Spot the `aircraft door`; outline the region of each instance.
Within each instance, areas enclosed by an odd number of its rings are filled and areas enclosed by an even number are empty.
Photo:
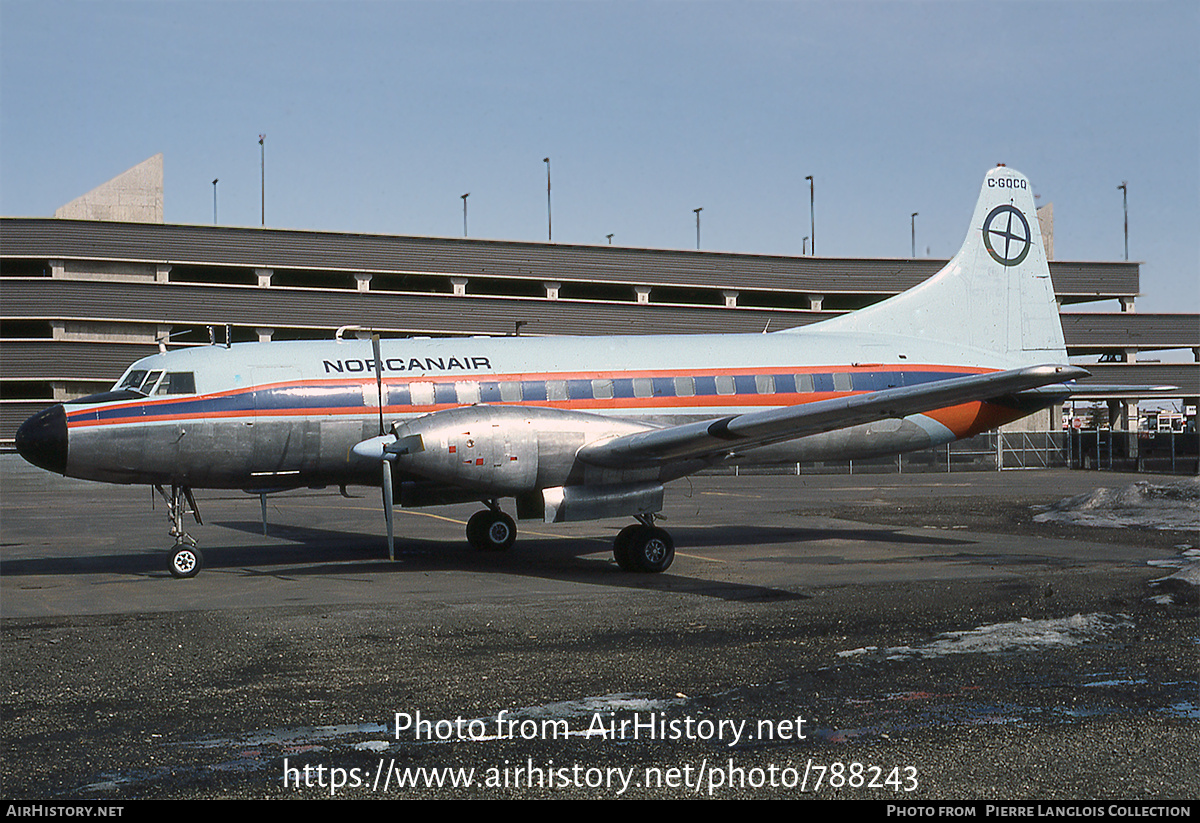
[[[316,447],[315,443],[306,443],[305,429],[307,415],[295,413],[304,407],[304,389],[299,383],[302,375],[298,369],[288,366],[252,367],[251,372],[254,389],[254,419],[247,426],[248,447],[241,454],[251,456],[251,472],[258,475],[271,474],[278,475],[280,480],[299,473],[307,461],[311,463],[316,455],[306,461],[305,453],[306,445]]]

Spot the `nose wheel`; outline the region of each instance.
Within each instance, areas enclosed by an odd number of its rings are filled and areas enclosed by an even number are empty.
[[[203,558],[201,552],[193,545],[186,543],[179,543],[172,549],[169,565],[169,569],[172,576],[178,579],[194,578],[200,571],[203,565]]]

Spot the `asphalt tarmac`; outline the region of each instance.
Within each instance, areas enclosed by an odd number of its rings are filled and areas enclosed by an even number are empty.
[[[397,561],[388,562],[377,491],[346,500],[335,491],[296,491],[268,498],[268,534],[263,536],[256,496],[198,491],[203,526],[189,526],[204,552],[206,568],[193,580],[174,580],[166,571],[167,517],[147,489],[83,483],[47,475],[6,454],[0,458],[0,635],[3,683],[0,796],[11,800],[52,801],[149,798],[458,797],[874,798],[891,800],[1180,799],[1200,797],[1200,699],[1196,586],[1165,579],[1196,559],[1196,532],[1089,527],[1033,522],[1034,508],[1101,486],[1123,486],[1144,476],[1061,471],[835,476],[698,477],[671,485],[662,523],[676,538],[677,559],[665,575],[623,574],[611,559],[611,540],[624,521],[554,525],[521,521],[517,546],[503,554],[475,553],[462,537],[472,506],[397,512]]]

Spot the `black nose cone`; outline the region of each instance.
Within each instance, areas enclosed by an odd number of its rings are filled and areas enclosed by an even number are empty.
[[[15,436],[15,446],[20,455],[30,463],[38,467],[61,474],[65,473],[67,458],[67,427],[64,407],[60,404],[51,407],[32,416],[19,427]]]

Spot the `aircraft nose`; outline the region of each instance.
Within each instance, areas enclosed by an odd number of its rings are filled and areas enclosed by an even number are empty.
[[[24,459],[35,466],[61,474],[65,473],[67,458],[67,426],[64,405],[58,404],[42,411],[27,419],[18,429],[15,436],[15,445],[18,452]]]

